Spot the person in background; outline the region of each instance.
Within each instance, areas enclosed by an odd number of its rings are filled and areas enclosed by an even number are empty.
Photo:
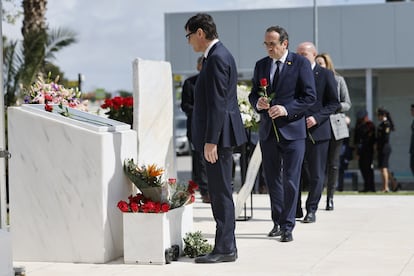
[[[237,91],[237,67],[233,56],[218,38],[216,25],[211,15],[204,13],[199,13],[188,19],[184,27],[186,33],[185,37],[195,52],[202,52],[204,58],[203,65],[197,80],[195,88],[194,107],[192,115],[192,141],[196,150],[203,153],[206,163],[206,168],[208,183],[208,189],[211,201],[212,212],[216,223],[215,242],[212,252],[204,256],[200,256],[195,259],[195,263],[209,263],[234,262],[238,257],[235,235],[235,208],[233,198],[232,176],[233,156],[233,148],[247,142],[247,137],[238,106]]]
[[[350,146],[350,137],[348,137],[343,139],[343,143],[341,144],[340,153],[340,158],[338,174],[338,183],[337,190],[342,192],[344,188],[344,178],[345,172],[348,168],[349,163],[353,158],[353,147]],[[345,119],[348,127],[349,129],[351,122],[351,120],[347,115]]]
[[[192,180],[198,184],[203,204],[204,203],[211,203],[210,198],[208,193],[206,167],[205,160],[202,153],[195,150],[192,142],[191,133],[192,111],[193,113],[195,86],[199,73],[186,79],[183,84],[182,91],[182,95],[181,108],[185,113],[187,117],[187,136],[190,143],[192,159]],[[202,67],[203,57],[204,56],[200,56],[197,60],[197,71],[200,72]]]
[[[325,182],[327,189],[326,210],[333,210],[334,206],[333,199],[336,186],[338,179],[340,155],[341,147],[343,143],[343,139],[336,140],[335,136],[333,134],[329,143],[328,157]],[[323,53],[316,56],[315,60],[320,66],[328,69],[334,72],[334,76],[337,83],[338,98],[340,105],[336,113],[343,113],[347,111],[351,108],[351,102],[347,86],[344,78],[335,71],[334,65],[330,55],[326,53]],[[336,127],[339,126],[336,124],[332,124]]]
[[[414,177],[414,118],[411,125],[411,139],[409,152],[410,154],[410,167],[413,175]],[[411,116],[414,117],[414,104],[411,104]]]
[[[364,181],[364,188],[359,192],[375,192],[374,172],[373,167],[374,149],[375,139],[376,141],[375,132],[375,126],[373,122],[368,118],[368,114],[366,110],[359,110],[357,113],[357,120],[355,128],[354,137],[354,142],[358,161],[358,165]]]
[[[305,223],[314,223],[316,220],[316,214],[322,193],[326,171],[327,158],[328,154],[329,144],[332,134],[331,124],[329,118],[339,107],[337,85],[333,71],[327,69],[320,66],[316,63],[315,59],[317,55],[317,51],[315,45],[310,42],[303,42],[298,45],[296,53],[305,57],[310,61],[313,71],[317,97],[316,103],[305,112],[306,124],[308,135],[306,142],[305,161],[307,165],[309,173],[308,186],[309,191],[306,202],[306,209],[307,213],[302,221]],[[301,208],[301,201],[299,196],[297,208]]]
[[[380,170],[382,179],[382,192],[389,192],[389,181],[391,177],[389,169],[389,160],[392,149],[391,150],[390,139],[391,132],[395,130],[393,121],[389,112],[389,111],[381,107],[377,109],[377,117],[379,121],[379,124],[377,128],[376,142],[377,156],[378,161],[377,165]],[[393,191],[398,187],[392,187]]]

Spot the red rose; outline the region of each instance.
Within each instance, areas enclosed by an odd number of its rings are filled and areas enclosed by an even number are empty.
[[[191,203],[194,203],[195,201],[195,196],[192,194],[190,199]]]
[[[123,212],[127,212],[129,211],[129,207],[127,202],[120,200],[122,201],[119,201],[117,205],[119,209]]]
[[[267,81],[267,79],[266,78],[262,78],[261,80],[260,78],[260,86],[264,87],[268,86]]]
[[[53,97],[51,95],[47,94],[44,95],[45,101],[53,101]]]
[[[45,110],[49,112],[52,112],[53,108],[53,106],[46,104],[45,105]]]
[[[132,107],[133,105],[133,97],[126,97],[124,98],[123,99],[123,106],[128,107]]]
[[[132,212],[138,212],[139,210],[139,205],[135,202],[131,202],[130,205]]]
[[[161,211],[164,212],[168,212],[168,211],[170,208],[169,204],[165,203],[164,202],[161,206]]]
[[[170,184],[175,184],[176,183],[176,179],[174,178],[169,178],[168,181]]]
[[[199,187],[197,183],[192,180],[189,180],[189,191],[193,191],[198,189]]]

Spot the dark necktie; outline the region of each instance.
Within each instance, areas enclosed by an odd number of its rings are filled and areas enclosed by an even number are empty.
[[[276,62],[276,69],[274,75],[272,86],[272,90],[275,91],[279,77],[279,75],[280,67],[279,67],[281,62],[282,61],[278,60]]]

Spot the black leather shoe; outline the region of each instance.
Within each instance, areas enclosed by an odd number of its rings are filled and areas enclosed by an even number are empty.
[[[305,223],[313,223],[317,220],[316,219],[315,213],[310,213],[312,212],[308,213],[307,213],[302,222]]]
[[[289,231],[283,231],[280,239],[280,242],[289,242],[293,241],[293,237],[291,232]]]
[[[282,232],[280,229],[281,228],[277,225],[275,225],[272,230],[268,233],[268,237],[272,237],[281,236]]]
[[[334,210],[334,205],[333,200],[334,199],[331,198],[327,199],[326,210],[329,211]]]
[[[233,253],[226,254],[210,253],[206,255],[198,257],[195,259],[195,263],[213,263],[228,262],[232,262],[236,261],[237,257],[237,252],[231,252]]]

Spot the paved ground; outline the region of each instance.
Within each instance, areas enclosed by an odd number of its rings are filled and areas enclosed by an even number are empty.
[[[236,235],[240,259],[233,263],[213,264],[195,264],[193,259],[182,257],[176,262],[166,265],[125,265],[122,258],[106,264],[41,263],[37,262],[14,262],[14,266],[24,266],[28,276],[87,276],[149,275],[153,276],[164,275],[174,276],[197,275],[218,276],[270,275],[316,275],[320,276],[345,275],[382,275],[386,276],[399,275],[414,275],[414,221],[412,217],[414,206],[414,197],[401,195],[397,193],[361,195],[356,193],[355,195],[335,195],[335,211],[324,211],[325,202],[321,201],[320,208],[317,213],[317,222],[313,224],[304,224],[298,221],[294,233],[294,241],[289,243],[280,243],[277,238],[269,238],[265,236],[271,227],[268,195],[253,195],[253,215],[250,220],[237,222]],[[214,236],[215,227],[209,205],[201,203],[198,197],[194,206],[194,230],[200,230],[211,243]],[[247,215],[250,215],[250,208],[247,208]]]

